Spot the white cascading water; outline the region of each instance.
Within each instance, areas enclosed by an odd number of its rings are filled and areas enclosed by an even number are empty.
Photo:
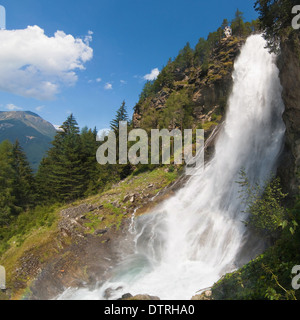
[[[91,291],[87,289],[68,289],[58,299],[103,299],[109,290],[111,299],[119,298],[125,293],[154,295],[164,299],[190,299],[197,291],[213,285],[221,276],[253,258],[259,251],[259,241],[253,241],[243,222],[247,218],[243,212],[244,207],[239,192],[239,173],[241,169],[245,171],[250,182],[263,184],[275,169],[282,146],[285,128],[282,118],[284,107],[281,96],[281,88],[278,70],[275,63],[276,57],[268,52],[265,41],[259,34],[248,37],[235,64],[235,69],[233,74],[234,86],[229,102],[225,124],[219,135],[215,148],[215,156],[205,167],[201,175],[193,176],[185,186],[174,196],[166,201],[152,213],[139,217],[134,223],[135,241],[135,253],[126,257],[114,270],[112,278],[100,287]]]

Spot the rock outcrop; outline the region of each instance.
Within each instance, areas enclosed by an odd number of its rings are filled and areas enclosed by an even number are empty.
[[[156,296],[152,296],[147,294],[140,294],[133,296],[129,293],[125,294],[118,300],[124,300],[131,301],[129,300],[147,301],[156,301],[160,300],[160,298]]]
[[[203,70],[201,66],[197,67],[194,66],[183,70],[176,69],[173,73],[173,82],[171,86],[163,88],[153,96],[147,98],[135,107],[135,112],[133,116],[133,124],[135,128],[141,127],[141,122],[146,112],[153,110],[152,116],[155,117],[165,108],[167,101],[172,92],[186,89],[192,92],[192,100],[194,104],[193,111],[193,120],[195,128],[200,124],[205,124],[205,131],[209,136],[216,124],[220,122],[222,116],[217,119],[212,115],[224,115],[228,96],[230,94],[232,86],[232,74],[234,61],[240,52],[240,50],[246,39],[241,38],[231,37],[226,39],[222,39],[220,43],[214,50],[209,61],[208,70]]]
[[[281,82],[283,89],[282,95],[285,106],[285,110],[283,117],[286,127],[285,151],[282,163],[279,169],[279,174],[281,177],[283,185],[286,191],[292,196],[296,195],[299,191],[300,181],[300,39],[295,37],[295,38],[284,41],[281,46],[281,54],[278,61]]]

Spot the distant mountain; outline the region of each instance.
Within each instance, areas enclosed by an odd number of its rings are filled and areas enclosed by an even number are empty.
[[[51,143],[56,133],[55,127],[50,123],[43,119],[38,115],[32,112],[15,111],[5,112],[0,112],[0,141],[9,140],[13,143],[18,139],[25,152],[33,170],[36,171],[40,162],[47,150],[51,147]]]

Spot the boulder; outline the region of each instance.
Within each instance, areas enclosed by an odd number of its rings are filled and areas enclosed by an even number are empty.
[[[133,296],[131,294],[127,293],[128,294],[123,295],[121,299],[119,300],[138,300],[140,301],[145,300],[152,301],[150,300],[155,301],[160,300],[160,298],[156,296],[152,296],[145,294],[141,294]]]
[[[210,290],[206,290],[206,291],[200,294],[196,295],[191,298],[191,300],[212,300],[212,291]]]

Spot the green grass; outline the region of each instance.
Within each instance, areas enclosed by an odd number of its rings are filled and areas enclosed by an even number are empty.
[[[143,206],[144,200],[139,196],[142,190],[151,197],[164,188],[178,177],[178,170],[174,168],[169,172],[166,167],[161,167],[153,170],[144,172],[137,175],[133,174],[123,181],[116,184],[106,191],[88,198],[79,200],[67,205],[57,204],[50,206],[41,206],[29,211],[22,213],[13,221],[9,227],[2,227],[0,230],[0,264],[6,268],[7,276],[7,285],[12,289],[12,299],[21,299],[28,288],[34,279],[35,274],[29,272],[28,276],[17,276],[16,270],[22,265],[22,259],[28,257],[28,254],[33,255],[41,265],[53,258],[53,256],[59,254],[63,248],[61,243],[57,240],[60,232],[58,228],[58,223],[61,218],[60,213],[61,210],[77,206],[84,203],[89,204],[100,204],[104,207],[91,212],[87,212],[85,216],[87,220],[84,225],[87,229],[85,232],[92,235],[97,230],[114,228],[119,231],[128,210],[133,211],[135,207]],[[124,196],[130,194],[136,194],[136,199],[134,203],[128,201],[124,203]],[[71,244],[72,238],[64,236],[63,243],[64,248]],[[113,205],[115,201],[119,205]],[[153,187],[149,188],[150,183]]]
[[[114,227],[119,230],[123,220],[126,216],[126,212],[135,207],[143,206],[142,200],[139,196],[143,190],[152,197],[169,184],[178,178],[178,171],[173,167],[171,165],[168,171],[166,166],[149,171],[144,171],[136,175],[134,172],[123,181],[111,187],[111,189],[99,195],[93,196],[83,201],[91,203],[101,203],[104,207],[97,213],[92,212],[87,214],[85,219],[89,220],[83,225],[88,229],[86,232],[92,234],[97,230],[104,229],[109,229]],[[129,201],[123,202],[125,195],[137,195],[133,204]],[[155,188],[149,188],[149,184],[155,186]],[[114,202],[118,203],[118,206],[114,205]]]
[[[33,230],[45,227],[51,227],[58,217],[57,210],[61,205],[55,204],[51,206],[38,206],[34,209],[29,210],[20,214],[9,226],[4,226],[0,228],[0,257],[2,253],[9,249],[12,242],[17,246],[21,246],[26,239],[26,238]]]

